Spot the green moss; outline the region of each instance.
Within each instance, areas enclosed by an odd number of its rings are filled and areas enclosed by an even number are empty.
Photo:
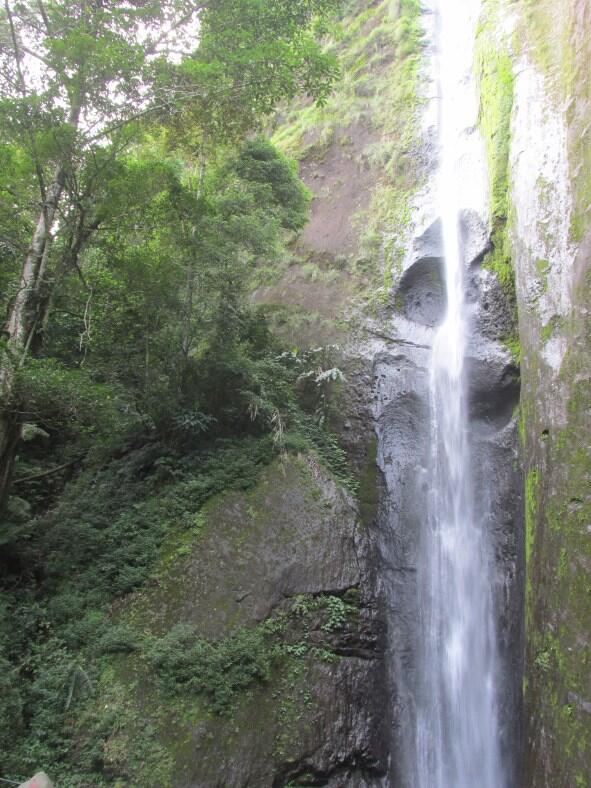
[[[502,343],[507,349],[510,353],[513,361],[515,365],[519,366],[521,362],[521,344],[518,335],[506,337],[501,338]]]
[[[541,327],[540,336],[542,343],[547,343],[552,337],[561,327],[563,322],[561,316],[553,316],[546,324]]]
[[[178,624],[163,636],[146,638],[140,655],[117,661],[104,675],[105,693],[93,713],[100,716],[107,709],[111,722],[103,720],[109,732],[104,748],[110,772],[131,778],[130,785],[141,785],[144,778],[150,786],[169,787],[172,766],[177,776],[195,756],[195,742],[191,734],[198,726],[213,737],[231,732],[231,738],[223,745],[231,749],[233,737],[241,736],[241,726],[255,724],[258,712],[266,715],[263,724],[273,735],[272,755],[281,761],[288,759],[298,735],[314,707],[310,676],[316,664],[338,661],[331,638],[357,617],[359,600],[356,588],[341,597],[328,594],[297,596],[285,607],[254,627],[237,629],[224,638],[209,642],[202,639],[197,628]],[[206,732],[201,747],[215,752],[218,745]],[[160,755],[163,762],[153,776],[147,776],[148,766]],[[140,763],[150,747],[154,754],[146,764]]]
[[[519,358],[519,342],[517,324],[517,299],[515,279],[515,273],[511,258],[511,249],[506,217],[497,216],[494,220],[491,242],[492,248],[483,261],[483,266],[494,273],[505,295],[512,318],[513,330],[511,334],[503,338],[504,343],[512,352],[517,362]]]
[[[507,43],[497,31],[499,4],[498,0],[487,0],[484,5],[477,35],[477,42],[475,56],[475,65],[480,97],[479,122],[485,141],[488,157],[488,168],[490,181],[491,209],[493,220],[506,221],[508,213],[508,166],[510,143],[510,122],[514,91],[514,80],[512,60]]]
[[[566,575],[568,570],[567,553],[566,548],[562,547],[560,551],[560,554],[557,571],[557,576],[559,580],[563,579]]]
[[[518,429],[520,444],[522,451],[526,448],[526,438],[527,434],[526,427],[526,420],[524,414],[524,410],[521,404],[518,407]]]
[[[552,666],[550,651],[542,651],[536,656],[535,660],[535,664],[538,669],[545,672],[549,672]]]
[[[538,259],[535,263],[535,267],[536,271],[541,283],[542,287],[541,286],[542,293],[546,293],[548,286],[548,275],[550,271],[550,264],[548,260],[544,259]]]
[[[361,519],[366,525],[370,525],[376,515],[379,497],[378,496],[378,477],[377,454],[377,440],[372,436],[368,449],[367,459],[360,477],[358,498],[359,497]]]
[[[555,318],[542,329],[542,339],[548,339],[555,331],[568,338],[568,349],[561,368],[557,389],[568,395],[565,411],[565,425],[549,424],[540,434],[541,426],[537,421],[537,405],[526,387],[528,453],[538,464],[528,476],[526,487],[527,538],[526,661],[527,684],[526,711],[528,746],[526,772],[533,785],[544,779],[548,784],[573,785],[589,764],[590,719],[582,704],[588,700],[588,678],[591,665],[591,650],[588,644],[588,623],[591,618],[591,547],[587,530],[591,517],[591,503],[588,498],[591,470],[588,448],[591,438],[588,415],[591,404],[588,375],[591,358],[589,330],[581,305],[588,303],[591,284],[588,279],[578,283],[572,291],[573,311],[567,320]],[[526,373],[537,378],[538,370],[531,363]]]
[[[335,648],[343,631],[356,626],[361,600],[358,588],[350,588],[343,594],[302,595],[282,602],[262,623],[254,623],[247,608],[235,599],[245,567],[228,563],[221,577],[217,563],[210,558],[218,540],[224,540],[223,554],[239,557],[261,539],[276,538],[297,545],[302,536],[292,522],[282,525],[283,504],[297,499],[297,522],[322,522],[335,502],[327,499],[318,477],[327,478],[316,458],[302,456],[277,462],[265,470],[258,484],[245,491],[225,491],[201,507],[187,534],[172,533],[162,549],[152,583],[118,604],[100,662],[101,673],[91,692],[75,698],[71,711],[73,744],[59,784],[73,788],[80,773],[95,786],[112,785],[168,787],[178,780],[191,781],[197,761],[202,779],[219,777],[221,759],[243,744],[251,730],[260,730],[269,743],[268,758],[289,759],[318,708],[311,688],[320,668],[341,660]]]
[[[538,504],[539,472],[535,469],[529,471],[526,478],[525,494],[526,532],[526,564],[530,566],[533,553],[533,549],[535,538],[535,526]]]
[[[499,0],[485,0],[479,23],[475,55],[475,68],[480,97],[479,114],[479,124],[485,143],[487,153],[492,224],[492,249],[482,264],[494,273],[506,295],[514,320],[514,332],[504,340],[515,360],[519,361],[519,341],[517,335],[517,304],[514,269],[511,258],[511,247],[508,232],[509,202],[509,170],[510,126],[514,92],[514,77],[512,60],[507,40],[499,30],[499,16],[501,8]]]

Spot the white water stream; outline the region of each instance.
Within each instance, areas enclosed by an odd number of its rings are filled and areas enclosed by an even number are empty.
[[[419,654],[420,676],[416,712],[416,774],[413,783],[418,788],[506,788],[500,756],[497,699],[499,670],[493,604],[494,556],[491,541],[475,512],[468,433],[468,419],[464,370],[469,328],[464,295],[464,266],[460,228],[460,215],[471,174],[465,153],[475,126],[475,99],[472,72],[474,34],[481,0],[440,0],[438,50],[440,155],[437,202],[442,224],[448,310],[434,341],[430,371],[432,454],[429,485],[429,518],[421,538],[418,574],[421,616]]]

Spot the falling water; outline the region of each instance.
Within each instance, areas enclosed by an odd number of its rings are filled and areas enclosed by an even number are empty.
[[[493,605],[493,551],[489,538],[475,512],[467,429],[468,423],[464,366],[469,328],[464,300],[463,261],[460,227],[461,196],[470,173],[463,171],[463,140],[473,132],[471,89],[472,48],[480,0],[442,0],[439,33],[440,161],[438,180],[438,210],[442,222],[448,311],[435,337],[430,370],[432,448],[429,519],[422,535],[419,565],[419,590],[421,606],[420,661],[421,675],[416,714],[416,785],[420,788],[505,788],[499,749],[496,682],[499,673]]]

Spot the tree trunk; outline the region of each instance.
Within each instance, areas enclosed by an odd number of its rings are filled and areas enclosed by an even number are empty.
[[[16,416],[12,407],[13,403],[16,370],[23,363],[39,321],[39,304],[51,238],[51,229],[55,220],[65,181],[65,168],[59,167],[53,182],[47,191],[45,204],[39,216],[30,247],[22,269],[18,290],[10,309],[4,329],[7,347],[0,364],[0,513],[5,506],[17,447],[20,439],[22,426],[20,418]]]
[[[4,511],[8,496],[17,448],[21,438],[22,430],[22,420],[15,414],[4,411],[0,418],[0,492],[2,496],[0,499],[0,515]]]
[[[183,370],[186,367],[192,344],[192,328],[193,306],[195,283],[195,261],[191,255],[187,264],[186,278],[185,305],[184,303],[181,343],[181,351],[183,360],[182,364]],[[199,172],[197,188],[197,200],[200,200],[203,190],[206,168],[206,164],[204,144],[202,143],[199,156]]]

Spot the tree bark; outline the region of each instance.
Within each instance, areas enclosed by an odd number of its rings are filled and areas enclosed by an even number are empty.
[[[5,508],[11,483],[12,475],[16,453],[22,434],[22,423],[20,418],[15,414],[9,411],[3,410],[0,419],[0,493],[2,497],[0,499],[0,514],[2,514]]]
[[[190,255],[187,267],[186,276],[186,284],[184,310],[182,329],[181,346],[181,352],[183,360],[183,369],[186,367],[192,344],[192,323],[195,282],[195,261]],[[206,167],[205,150],[203,141],[199,156],[199,171],[197,189],[197,201],[201,198],[204,184]]]
[[[65,170],[59,167],[54,181],[48,189],[46,202],[38,218],[31,245],[22,268],[18,291],[11,306],[4,330],[13,364],[3,364],[0,370],[0,395],[3,401],[10,393],[15,363],[20,364],[29,342],[30,331],[35,322],[37,311],[36,301],[47,260],[46,254],[50,240],[52,226],[54,222],[64,186],[65,178]]]
[[[65,181],[65,169],[59,166],[53,182],[47,190],[45,203],[38,218],[31,244],[22,268],[18,291],[11,306],[4,329],[7,346],[0,368],[0,512],[4,508],[10,483],[16,450],[21,434],[21,421],[10,411],[14,392],[16,371],[22,364],[29,348],[38,322],[38,306],[51,236],[51,228],[55,220]]]

